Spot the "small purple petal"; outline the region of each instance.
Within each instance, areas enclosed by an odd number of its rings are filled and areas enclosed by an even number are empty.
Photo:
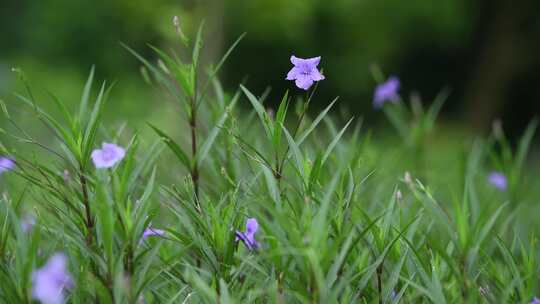
[[[36,224],[36,220],[34,216],[30,214],[26,214],[21,220],[20,222],[21,230],[25,233],[26,233],[30,232],[35,225]]]
[[[96,168],[109,168],[113,167],[116,163],[120,161],[124,158],[126,153],[125,149],[115,144],[107,143],[103,143],[101,149],[96,149],[92,152],[91,156],[93,161]]]
[[[495,171],[494,171],[489,174],[488,178],[488,182],[499,190],[504,191],[506,190],[508,185],[507,178],[503,173]]]
[[[293,67],[288,73],[286,79],[287,80],[295,80],[298,76],[300,73],[300,69],[296,68],[298,67]]]
[[[290,58],[291,63],[296,66],[297,66],[303,63],[304,61],[304,59],[299,58],[293,55]]]
[[[72,279],[67,269],[67,257],[62,253],[57,253],[51,257],[43,267],[33,272],[32,277],[32,297],[44,304],[64,304],[64,288],[70,288],[74,285]]]
[[[318,66],[319,62],[320,63],[321,58],[322,57],[318,56],[316,57],[305,59],[305,63],[306,63],[311,66],[314,67]]]
[[[143,233],[143,238],[146,238],[150,236],[163,236],[165,235],[165,231],[160,229],[154,228],[150,228],[150,227],[146,229],[145,230]]]
[[[540,299],[536,297],[534,297],[530,303],[531,304],[540,304]]]
[[[310,75],[301,74],[297,77],[296,78],[295,83],[297,87],[302,89],[307,90],[310,88],[314,81],[313,80],[310,76]]]
[[[15,163],[12,159],[5,157],[0,157],[0,174],[3,174],[1,173],[6,172],[14,169],[15,167]]]
[[[325,78],[318,70],[314,70],[310,75],[310,76],[313,81],[317,81],[324,80]]]
[[[256,219],[254,218],[249,218],[246,222],[246,234],[250,234],[253,235],[257,232],[258,228],[258,223]]]
[[[400,82],[398,78],[393,76],[389,78],[386,82],[378,85],[375,89],[374,95],[373,102],[375,108],[381,108],[384,104],[384,103],[388,101],[395,102],[399,99],[398,91],[400,87]]]
[[[247,236],[245,233],[238,231],[235,232],[236,237],[236,241],[237,241],[241,240],[244,244],[248,250],[253,250],[253,245],[251,241]]]
[[[151,224],[144,230],[142,237],[141,238],[141,243],[145,241],[148,237],[155,236],[165,236],[166,234],[167,233],[163,230],[155,228],[153,228]]]
[[[291,61],[294,66],[288,73],[286,79],[289,80],[295,80],[296,86],[302,89],[307,90],[312,86],[315,81],[325,80],[325,78],[320,72],[317,68],[317,66],[320,62],[321,58],[320,56],[306,59],[299,58],[293,55],[291,57]]]
[[[246,232],[242,232],[238,231],[235,232],[236,237],[236,241],[237,241],[241,240],[244,244],[248,250],[252,250],[260,248],[260,247],[259,243],[255,240],[255,235],[258,229],[258,223],[255,218],[251,218],[247,220],[246,225]]]

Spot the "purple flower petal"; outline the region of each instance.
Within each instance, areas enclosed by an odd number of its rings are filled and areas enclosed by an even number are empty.
[[[307,90],[312,86],[315,81],[318,81],[326,79],[324,77],[317,68],[317,66],[320,62],[321,58],[320,56],[312,58],[305,59],[299,58],[293,55],[290,59],[294,66],[288,73],[286,79],[289,80],[295,80],[296,86],[302,89]]]
[[[6,172],[14,169],[15,167],[15,163],[12,159],[5,157],[0,157],[0,174],[3,174],[1,173]]]
[[[318,70],[314,70],[310,75],[310,76],[313,81],[317,81],[324,80],[325,78]]]
[[[151,223],[144,231],[140,241],[141,243],[145,241],[148,237],[153,236],[165,236],[166,232],[163,230],[152,227]]]
[[[150,236],[163,236],[165,235],[165,231],[160,229],[149,227],[143,232],[143,238],[145,239]]]
[[[488,182],[492,185],[498,189],[502,191],[506,191],[508,184],[507,178],[503,173],[495,171],[494,171],[489,174],[488,178]]]
[[[321,57],[322,56],[317,56],[317,57],[306,59],[307,63],[312,66],[316,67],[320,63]]]
[[[300,65],[300,64],[304,63],[305,60],[297,57],[293,55],[290,58],[291,63],[296,66]]]
[[[257,249],[261,246],[259,244],[255,239],[255,235],[258,229],[258,223],[255,218],[251,218],[247,220],[246,225],[246,232],[242,232],[238,231],[235,232],[236,237],[236,241],[237,241],[241,240],[244,244],[248,250],[252,250]]]
[[[256,219],[254,218],[249,218],[246,222],[246,233],[250,235],[253,235],[257,232],[258,228],[258,223]]]
[[[295,80],[300,74],[300,69],[293,67],[288,73],[286,79],[287,80]]]
[[[388,101],[395,102],[399,99],[398,91],[400,87],[400,82],[398,78],[393,76],[389,78],[386,82],[378,85],[375,89],[374,95],[373,102],[375,108],[381,108],[384,104],[384,103]]]
[[[237,241],[241,240],[244,244],[248,250],[253,250],[253,244],[250,239],[249,239],[245,233],[238,231],[235,232],[236,237],[236,241]]]
[[[540,304],[540,299],[536,297],[534,297],[530,303],[531,304]]]
[[[113,167],[116,163],[120,161],[124,158],[126,153],[125,149],[115,144],[107,143],[103,143],[101,149],[96,149],[92,152],[91,156],[93,161],[96,168],[109,168]]]
[[[67,269],[67,257],[62,253],[58,253],[53,255],[43,267],[35,271],[32,275],[32,297],[44,304],[64,304],[64,288],[70,288],[74,285],[72,279]]]
[[[310,88],[314,81],[313,80],[309,75],[302,74],[297,77],[296,78],[295,83],[297,87],[302,89],[307,90]]]
[[[34,216],[30,214],[26,214],[21,220],[20,222],[21,230],[25,233],[26,233],[30,232],[35,225],[36,224],[36,220]]]

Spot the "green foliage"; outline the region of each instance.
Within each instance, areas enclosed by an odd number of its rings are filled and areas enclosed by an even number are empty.
[[[265,94],[259,97],[242,84],[232,96],[223,91],[216,74],[237,41],[215,68],[204,70],[200,65],[202,28],[193,45],[184,46],[193,51],[187,62],[153,47],[161,61],[154,63],[127,47],[148,70],[148,77],[173,99],[180,112],[177,127],[185,130],[186,138],[174,137],[150,120],[149,127],[153,132],[149,139],[101,125],[111,87],[102,84],[93,99],[94,68],[90,73],[76,112],[53,96],[58,115],[43,108],[27,85],[26,94],[16,94],[18,104],[1,103],[5,118],[10,124],[2,134],[11,144],[0,145],[3,154],[17,161],[15,170],[2,173],[0,211],[0,303],[31,303],[33,271],[42,266],[53,253],[61,250],[67,255],[75,286],[66,290],[68,303],[297,303],[528,303],[538,291],[537,217],[516,212],[517,208],[529,208],[539,192],[525,187],[535,182],[528,177],[526,156],[537,122],[533,121],[515,150],[498,130],[488,139],[466,144],[466,156],[454,163],[457,178],[433,166],[433,158],[455,153],[432,144],[436,117],[444,99],[444,92],[427,111],[414,99],[410,108],[403,102],[383,106],[400,139],[391,145],[377,142],[348,116],[345,123],[330,114],[337,99],[313,118],[307,111],[316,87],[303,100],[294,92],[285,92],[275,115],[265,108]],[[128,149],[123,161],[109,169],[94,169],[90,155],[103,141],[116,142]],[[8,109],[24,107],[48,129],[55,142],[46,146],[9,115]],[[257,219],[260,227],[255,237],[262,247],[251,251],[236,239],[235,231],[243,231],[247,217]],[[499,191],[487,183],[486,174],[497,166],[511,178],[508,192]],[[29,212],[36,216],[36,225],[30,230],[20,228]],[[142,237],[151,228],[164,230],[163,235]],[[241,101],[254,109],[246,113],[235,107]],[[432,176],[447,177],[444,183]]]

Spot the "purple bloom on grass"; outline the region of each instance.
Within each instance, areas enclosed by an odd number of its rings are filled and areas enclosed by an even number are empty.
[[[0,175],[4,172],[6,172],[14,169],[15,167],[15,163],[12,159],[5,157],[0,157]]]
[[[144,230],[141,240],[141,242],[145,241],[148,237],[153,236],[163,236],[165,235],[165,231],[160,229],[154,228],[153,228],[151,224]]]
[[[531,304],[540,304],[540,299],[536,297],[534,297],[530,303]]]
[[[317,67],[320,61],[321,57],[317,57],[305,59],[299,58],[293,55],[292,55],[290,59],[294,66],[288,73],[286,79],[289,80],[294,80],[297,87],[302,89],[307,90],[312,86],[314,82],[326,79],[319,71]]]
[[[258,229],[258,223],[256,219],[254,218],[249,218],[246,223],[246,231],[244,232],[236,231],[235,233],[236,237],[236,241],[237,241],[241,240],[244,244],[248,250],[252,250],[257,249],[261,246],[259,244],[255,239],[255,235]]]
[[[27,214],[23,216],[20,222],[21,230],[25,233],[26,233],[30,232],[35,225],[36,224],[36,220],[34,216],[30,214]]]
[[[143,239],[145,239],[150,236],[163,236],[165,235],[165,231],[160,229],[149,227],[143,232]]]
[[[503,173],[495,171],[494,171],[489,174],[488,179],[489,183],[496,187],[498,189],[504,192],[507,188],[508,182],[507,183],[507,178]]]
[[[398,91],[400,87],[400,82],[398,78],[392,75],[387,81],[383,83],[378,85],[375,89],[373,101],[374,107],[377,109],[381,108],[385,102],[389,101],[393,102],[397,102],[399,98]]]
[[[32,277],[32,297],[44,304],[64,304],[64,288],[71,288],[73,284],[72,278],[67,270],[67,257],[62,253],[57,253],[51,257],[43,267],[33,272]]]
[[[125,149],[115,144],[107,143],[103,143],[101,149],[96,149],[92,152],[91,156],[93,161],[96,168],[110,168],[114,166],[118,162],[122,160],[125,156]]]

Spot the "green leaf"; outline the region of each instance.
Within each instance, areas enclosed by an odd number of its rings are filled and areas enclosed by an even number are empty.
[[[25,103],[33,108],[36,112],[40,120],[55,133],[58,138],[64,143],[72,154],[76,157],[80,157],[80,150],[76,142],[74,141],[72,136],[62,125],[33,102],[29,100],[25,97],[16,93],[15,96]]]
[[[385,114],[396,131],[399,133],[403,140],[409,140],[410,129],[408,123],[406,119],[407,115],[405,106],[400,102],[399,103],[387,105],[382,108]]]
[[[237,92],[230,103],[227,107],[219,120],[205,140],[200,149],[198,154],[196,156],[196,162],[199,166],[207,156],[217,136],[222,129],[224,124],[228,118],[230,113],[233,109],[236,103],[239,98],[240,92]]]
[[[244,33],[238,37],[235,41],[228,49],[218,63],[215,68],[212,69],[206,83],[203,87],[201,91],[200,98],[197,99],[199,100],[203,100],[206,95],[208,91],[208,86],[212,83],[213,83],[218,73],[230,55],[245,35],[245,33]]]
[[[533,119],[529,124],[525,132],[521,138],[519,142],[518,149],[516,155],[515,163],[516,171],[520,172],[522,168],[526,158],[529,147],[535,132],[538,125],[538,119]]]
[[[340,139],[344,133],[347,128],[353,120],[353,118],[351,118],[347,123],[334,138],[333,140],[327,148],[324,155],[322,159],[322,164],[324,164],[332,151],[337,144]]]
[[[153,49],[165,63],[168,67],[170,71],[175,78],[178,83],[184,91],[185,94],[190,97],[193,97],[194,93],[195,86],[191,78],[190,79],[191,68],[190,66],[182,63],[183,62],[176,61],[164,52],[158,48],[151,45],[148,46]],[[168,80],[164,80],[168,83],[171,82]]]
[[[49,95],[63,116],[65,121],[70,125],[73,137],[76,137],[77,130],[75,128],[74,122],[72,117],[64,103],[61,102],[55,95],[50,92],[48,92]]]
[[[255,110],[261,122],[262,123],[267,136],[268,140],[271,140],[273,136],[272,135],[273,126],[272,122],[269,118],[264,108],[257,98],[247,89],[242,85],[240,85],[241,88],[244,93],[248,98]]]
[[[275,150],[278,151],[281,140],[282,129],[281,125],[284,125],[288,107],[289,104],[288,99],[288,90],[283,97],[278,109],[275,120],[273,131],[273,145]]]
[[[296,164],[296,168],[300,175],[304,181],[305,183],[305,179],[304,160],[302,154],[297,144],[292,137],[285,127],[286,126],[280,125],[286,137],[290,147]]]
[[[336,97],[316,118],[312,123],[300,136],[297,142],[298,145],[301,145],[303,142],[309,135],[326,116],[329,110],[331,109],[335,102],[337,102],[338,98],[339,97]]]
[[[202,22],[199,27],[196,36],[196,38],[192,54],[192,59],[193,71],[194,71],[198,68],[200,53],[203,43],[202,35],[204,27],[204,22]]]
[[[172,94],[178,101],[183,100],[183,97],[179,94],[179,90],[178,90],[173,82],[168,78],[166,74],[156,67],[149,62],[143,57],[128,46],[122,43],[120,44],[141,62],[153,73],[157,80],[167,88],[168,92]]]
[[[79,121],[83,121],[82,120],[88,110],[88,105],[91,89],[94,76],[95,68],[96,67],[92,66],[90,72],[89,76],[85,85],[83,91],[80,102],[79,109],[79,115],[78,117]]]
[[[113,245],[114,225],[113,221],[114,215],[113,215],[115,208],[107,195],[106,191],[102,182],[98,188],[97,186],[98,191],[97,192],[96,199],[92,202],[92,205],[96,206],[96,215],[98,227],[100,234],[105,256],[108,263],[109,271],[112,271],[115,257],[113,253]]]
[[[83,136],[83,140],[82,149],[83,153],[81,163],[84,169],[89,159],[92,150],[93,150],[99,124],[103,108],[103,104],[106,97],[112,88],[111,85],[105,92],[105,81],[101,87],[100,91],[97,97]]]
[[[442,90],[436,97],[433,103],[429,108],[427,113],[426,114],[426,127],[429,131],[432,128],[439,113],[443,105],[448,98],[450,94],[450,90],[446,88],[446,89]]]
[[[170,149],[181,163],[189,170],[191,167],[191,163],[188,156],[187,155],[183,150],[172,138],[167,135],[162,131],[156,127],[149,123],[148,124],[162,139],[165,143]]]

